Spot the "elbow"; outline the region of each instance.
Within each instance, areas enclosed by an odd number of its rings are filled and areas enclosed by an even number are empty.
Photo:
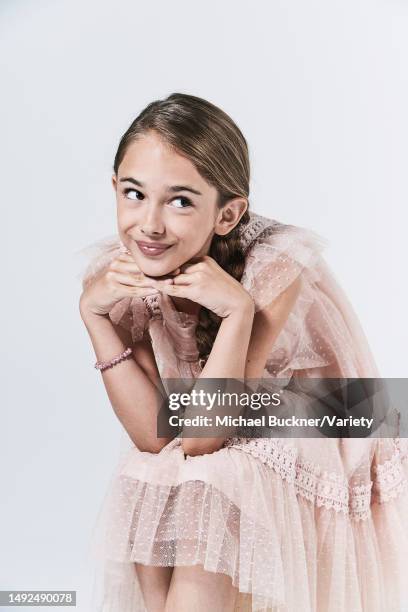
[[[203,454],[205,454],[205,451],[193,445],[186,443],[183,441],[181,447],[182,445],[182,449],[185,456],[195,456]]]
[[[148,453],[158,454],[162,449],[165,445],[164,444],[160,445],[161,444],[157,444],[155,445],[149,445],[145,450],[144,448],[144,452],[150,452]]]
[[[190,456],[197,456],[206,454],[210,454],[219,450],[221,447],[224,441],[223,439],[218,439],[210,443],[203,440],[197,439],[183,439],[181,444],[184,454]]]
[[[135,444],[140,452],[147,452],[157,454],[171,441],[171,438],[156,438],[150,441],[145,441],[142,445],[139,441],[139,443]]]

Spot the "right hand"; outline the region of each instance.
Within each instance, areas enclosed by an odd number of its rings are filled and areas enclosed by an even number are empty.
[[[159,284],[155,279],[145,276],[136,263],[131,255],[126,253],[119,253],[109,264],[84,290],[80,298],[80,308],[81,314],[104,315],[108,313],[118,301],[126,297],[142,297],[159,293]],[[172,284],[172,276],[176,275],[180,272],[180,268],[175,269],[164,282]]]

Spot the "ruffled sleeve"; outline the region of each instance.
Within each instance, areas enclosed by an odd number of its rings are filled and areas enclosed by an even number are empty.
[[[84,289],[103,272],[112,260],[125,248],[117,235],[110,235],[90,244],[79,250],[76,254],[83,258],[87,262],[84,268],[78,275],[81,281],[83,289]]]
[[[245,268],[241,282],[244,287],[251,295],[255,303],[256,311],[260,310],[273,301],[306,270],[313,275],[315,266],[322,250],[327,246],[328,242],[318,234],[306,228],[276,222],[263,230],[256,239],[247,254]]]
[[[263,230],[260,218],[256,216],[253,223],[259,225],[261,230],[252,241],[247,252],[245,269],[241,282],[253,298],[257,312],[272,303],[286,288],[298,278],[302,280],[301,289],[284,325],[271,348],[267,363],[266,370],[273,377],[290,378],[296,370],[297,376],[316,376],[337,378],[380,377],[379,371],[363,328],[348,298],[321,253],[330,242],[312,230],[271,220]]]

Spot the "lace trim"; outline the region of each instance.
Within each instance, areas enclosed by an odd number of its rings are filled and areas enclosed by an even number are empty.
[[[250,214],[250,221],[244,226],[239,230],[239,234],[241,243],[246,250],[251,244],[266,228],[271,227],[277,222],[267,218],[251,211]]]
[[[408,446],[403,447],[401,443],[401,439],[396,439],[396,451],[390,459],[381,464],[374,466],[373,470],[376,475],[375,486],[374,485],[373,496],[376,503],[383,503],[395,498],[406,489],[408,483],[404,469],[404,464],[408,459]]]
[[[224,447],[235,447],[256,457],[269,466],[286,481],[293,484],[296,492],[317,506],[335,510],[349,516],[355,520],[363,520],[369,518],[371,513],[371,503],[387,501],[397,496],[407,485],[407,480],[403,470],[402,461],[407,459],[407,453],[403,454],[396,442],[396,450],[391,459],[376,467],[377,477],[375,484],[375,494],[372,499],[371,490],[374,484],[371,480],[368,484],[350,486],[345,478],[335,473],[324,470],[319,466],[307,461],[299,461],[294,447],[279,440],[244,438],[233,437],[226,440]]]
[[[158,295],[151,295],[143,298],[143,300],[145,303],[149,318],[155,319],[158,318],[163,318],[159,302]]]

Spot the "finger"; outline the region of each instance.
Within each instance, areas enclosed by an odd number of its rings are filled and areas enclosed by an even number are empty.
[[[136,278],[135,284],[136,286],[147,287],[151,287],[156,288],[160,290],[161,287],[165,285],[171,284],[173,283],[173,279],[171,278],[163,280],[155,280],[157,279],[150,277],[143,276],[139,278]],[[129,277],[132,278],[132,276]]]
[[[133,257],[130,255],[125,254],[121,253],[118,257],[114,258],[113,263],[117,263],[119,265],[133,265],[140,269]]]
[[[156,287],[157,281],[151,280],[153,279],[148,279],[142,275],[140,277],[136,277],[131,274],[127,274],[115,272],[113,278],[117,282],[122,283],[120,284],[138,287]]]
[[[159,295],[160,291],[156,289],[149,288],[127,287],[127,292],[126,290],[125,296],[132,297],[144,298],[150,295]]]
[[[181,273],[173,279],[173,284],[176,285],[188,285],[193,283],[195,279],[194,273],[189,274],[185,273]]]
[[[172,271],[167,274],[154,277],[150,277],[149,275],[144,275],[148,278],[152,278],[158,281],[165,280],[169,278],[174,278],[174,276],[176,276],[180,274],[180,268],[178,268],[173,271]]]
[[[145,297],[149,295],[155,295],[160,293],[161,292],[157,289],[149,288],[137,288],[139,287],[132,289],[132,295],[133,295],[137,297]]]
[[[204,268],[203,264],[205,263],[202,259],[202,257],[195,262],[191,263],[189,262],[181,266],[181,272],[189,274],[193,273]]]
[[[190,294],[191,294],[190,287],[186,285],[176,285],[171,284],[167,285],[163,285],[160,289],[160,291],[166,294],[184,298],[191,299]]]
[[[134,261],[134,260],[133,256],[129,253],[122,252],[115,258],[125,261]]]
[[[132,262],[131,262],[120,261],[116,262],[115,267],[119,272],[130,273],[143,274],[139,267],[134,261]]]
[[[138,297],[142,298],[151,295],[155,295],[160,294],[160,290],[149,287],[137,287],[125,285],[121,285],[121,292],[123,295],[123,297]]]
[[[181,273],[185,273],[187,274],[191,273],[195,271],[195,266],[198,264],[194,264],[188,263],[186,264],[182,264],[180,267]]]

